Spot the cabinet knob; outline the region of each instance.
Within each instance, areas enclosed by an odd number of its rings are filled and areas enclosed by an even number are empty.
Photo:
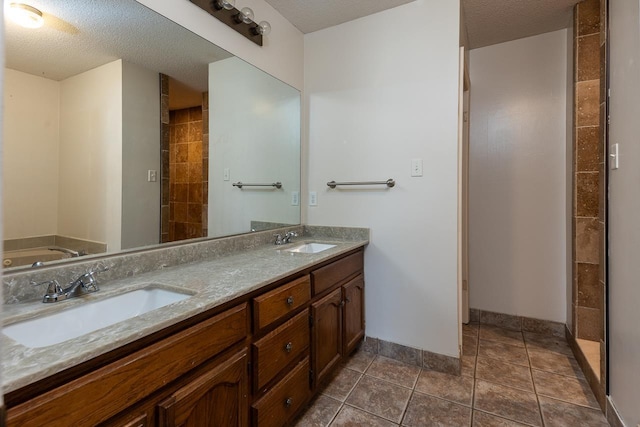
[[[292,306],[294,303],[294,298],[293,296],[289,296],[286,300],[287,305]]]
[[[290,397],[286,399],[284,403],[285,407],[287,408],[291,407],[292,403],[293,403],[293,399]]]
[[[288,342],[284,347],[285,351],[288,353],[290,353],[292,349],[292,342]]]
[[[346,297],[346,303],[350,303],[351,301],[352,300],[348,297]]]

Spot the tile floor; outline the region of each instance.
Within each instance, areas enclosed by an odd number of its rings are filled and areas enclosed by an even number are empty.
[[[493,326],[472,324],[464,327],[462,376],[454,376],[427,370],[359,350],[344,363],[331,381],[313,401],[295,425],[299,427],[332,426],[475,426],[552,426],[583,427],[608,425],[564,338],[503,329]]]

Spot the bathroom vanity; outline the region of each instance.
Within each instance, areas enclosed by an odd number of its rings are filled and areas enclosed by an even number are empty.
[[[123,322],[56,345],[42,348],[26,348],[2,335],[2,344],[8,347],[4,364],[8,426],[102,425],[107,426],[186,426],[205,425],[228,426],[285,426],[301,411],[343,358],[353,351],[364,337],[364,289],[363,260],[365,240],[334,242],[332,248],[316,253],[295,253],[287,250],[299,246],[298,242],[280,247],[268,245],[211,260],[188,264],[105,283],[101,291],[89,296],[96,299],[127,290],[153,285],[193,293],[189,298]]]

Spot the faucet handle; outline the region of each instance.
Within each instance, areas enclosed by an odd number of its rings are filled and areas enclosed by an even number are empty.
[[[275,245],[282,245],[284,242],[284,238],[282,235],[278,233],[279,234],[275,234],[272,236],[276,238],[275,243]]]
[[[104,272],[109,270],[109,267],[105,265],[102,263],[98,263],[95,267],[89,270],[89,274],[92,275],[98,273]]]
[[[61,286],[58,281],[54,279],[55,280],[49,280],[41,282],[36,282],[32,280],[30,285],[37,286],[47,285],[47,289],[46,293],[49,294],[59,294],[63,292],[63,290]]]

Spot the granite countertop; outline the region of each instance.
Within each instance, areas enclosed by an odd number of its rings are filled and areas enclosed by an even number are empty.
[[[108,352],[246,294],[336,256],[367,245],[368,240],[344,240],[320,238],[304,238],[283,246],[267,245],[210,260],[181,265],[108,282],[100,282],[100,292],[52,304],[34,302],[4,305],[3,322],[5,326],[25,319],[56,312],[95,300],[150,286],[176,290],[180,292],[192,294],[189,298],[62,343],[40,348],[28,348],[0,333],[0,341],[3,351],[2,373],[3,393],[8,393]],[[285,250],[309,241],[333,244],[337,246],[315,254],[293,253]]]

